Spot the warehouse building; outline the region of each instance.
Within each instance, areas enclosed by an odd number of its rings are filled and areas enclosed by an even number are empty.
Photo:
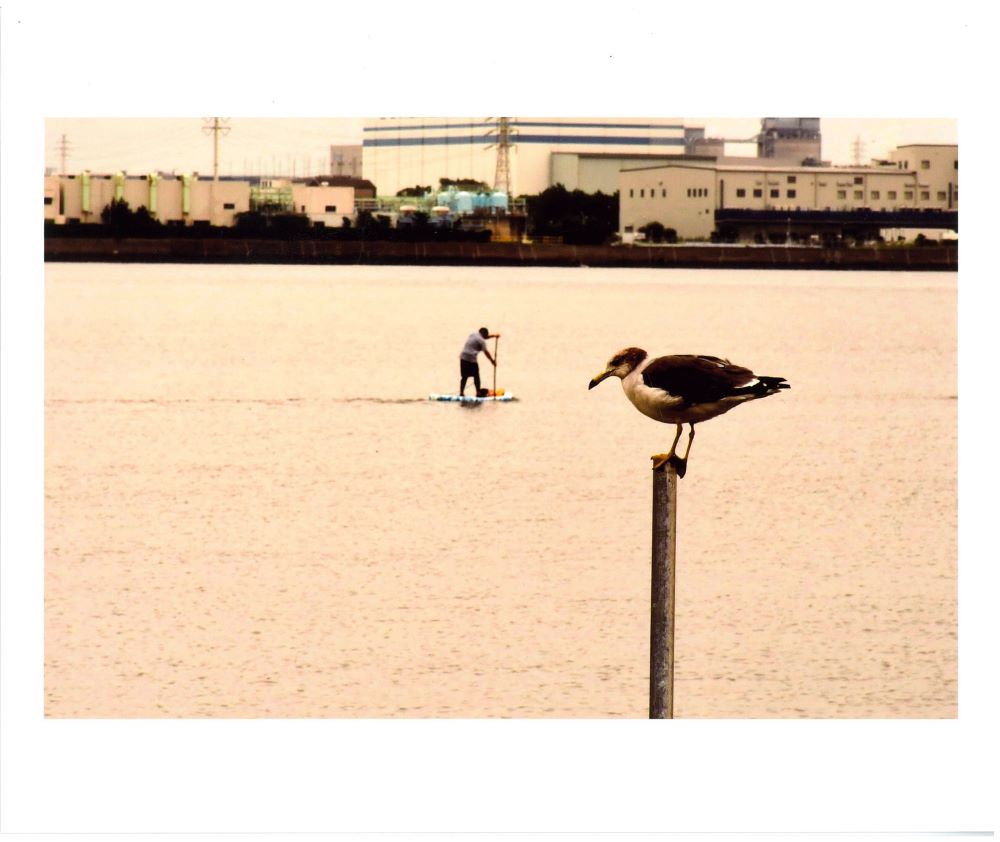
[[[637,160],[661,162],[685,153],[704,132],[700,129],[687,129],[678,118],[491,118],[457,117],[453,118],[386,118],[369,121],[363,128],[362,163],[364,177],[378,185],[380,196],[393,196],[402,189],[418,186],[437,189],[442,178],[479,181],[492,188],[498,187],[498,161],[506,165],[511,196],[534,195],[559,182],[569,189],[610,192],[617,190],[617,174],[623,164],[636,165]],[[502,132],[499,121],[505,121]]]
[[[800,240],[814,237],[873,236],[883,232],[923,229],[936,232],[957,230],[958,200],[958,154],[956,145],[907,145],[894,150],[888,159],[867,167],[841,167],[790,165],[762,159],[747,159],[742,163],[722,163],[718,160],[678,159],[665,165],[627,169],[620,173],[620,232],[623,242],[633,241],[640,230],[654,222],[676,233],[677,238],[692,240],[714,239],[765,242]]]
[[[269,213],[293,213],[303,215],[314,225],[339,227],[345,218],[354,221],[356,213],[356,198],[375,196],[374,185],[360,179],[336,176],[308,179],[256,177],[239,178],[199,179],[197,174],[183,175],[153,173],[142,175],[84,173],[67,175],[46,175],[44,185],[45,222],[53,224],[92,224],[101,222],[101,213],[114,201],[125,201],[133,211],[144,207],[156,221],[167,224],[233,226],[239,214],[254,211]]]

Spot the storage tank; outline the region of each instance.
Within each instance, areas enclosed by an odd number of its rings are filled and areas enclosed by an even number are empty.
[[[455,195],[454,206],[455,210],[461,214],[468,214],[473,212],[473,197],[469,192],[461,191]]]
[[[491,206],[491,195],[488,193],[481,193],[474,194],[473,201],[474,210],[488,210]]]
[[[490,208],[495,211],[499,210],[506,211],[508,207],[508,197],[506,193],[502,191],[494,191],[490,196]]]

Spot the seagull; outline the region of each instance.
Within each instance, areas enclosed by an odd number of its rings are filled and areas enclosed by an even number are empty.
[[[677,431],[669,452],[652,456],[654,470],[661,468],[670,461],[674,464],[680,477],[684,476],[695,432],[694,425],[728,411],[741,403],[769,396],[791,387],[783,377],[757,376],[750,370],[718,357],[702,355],[675,355],[652,358],[642,348],[630,347],[617,352],[609,361],[605,369],[589,382],[589,390],[610,376],[620,377],[625,394],[640,412],[658,421],[676,424]],[[675,450],[685,423],[690,424],[688,445],[683,459],[675,455]]]

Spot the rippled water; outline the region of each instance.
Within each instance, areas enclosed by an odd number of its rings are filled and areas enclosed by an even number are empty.
[[[792,382],[792,390],[700,425],[687,476],[679,485],[676,717],[954,717],[957,711],[956,276],[952,274],[390,267],[53,265],[46,266],[46,714],[58,717],[638,717],[647,716],[650,552],[650,455],[669,446],[672,430],[636,413],[614,379],[589,392],[586,384],[616,349],[637,344],[654,353],[715,354]],[[423,399],[458,387],[458,353],[467,334],[483,324],[500,333],[498,383],[520,400],[471,408]]]

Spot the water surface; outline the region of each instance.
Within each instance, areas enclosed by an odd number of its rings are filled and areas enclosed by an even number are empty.
[[[588,381],[618,348],[636,344],[655,354],[693,352],[720,356],[792,382],[792,390],[701,424],[679,500],[676,717],[954,717],[957,711],[956,280],[955,274],[668,270],[50,264],[46,266],[46,466],[45,711],[60,717],[645,717],[648,698],[650,455],[668,447],[673,431],[636,413],[614,379],[588,393]],[[520,400],[471,408],[423,399],[458,386],[458,353],[467,334],[483,325],[500,332],[498,382]]]

